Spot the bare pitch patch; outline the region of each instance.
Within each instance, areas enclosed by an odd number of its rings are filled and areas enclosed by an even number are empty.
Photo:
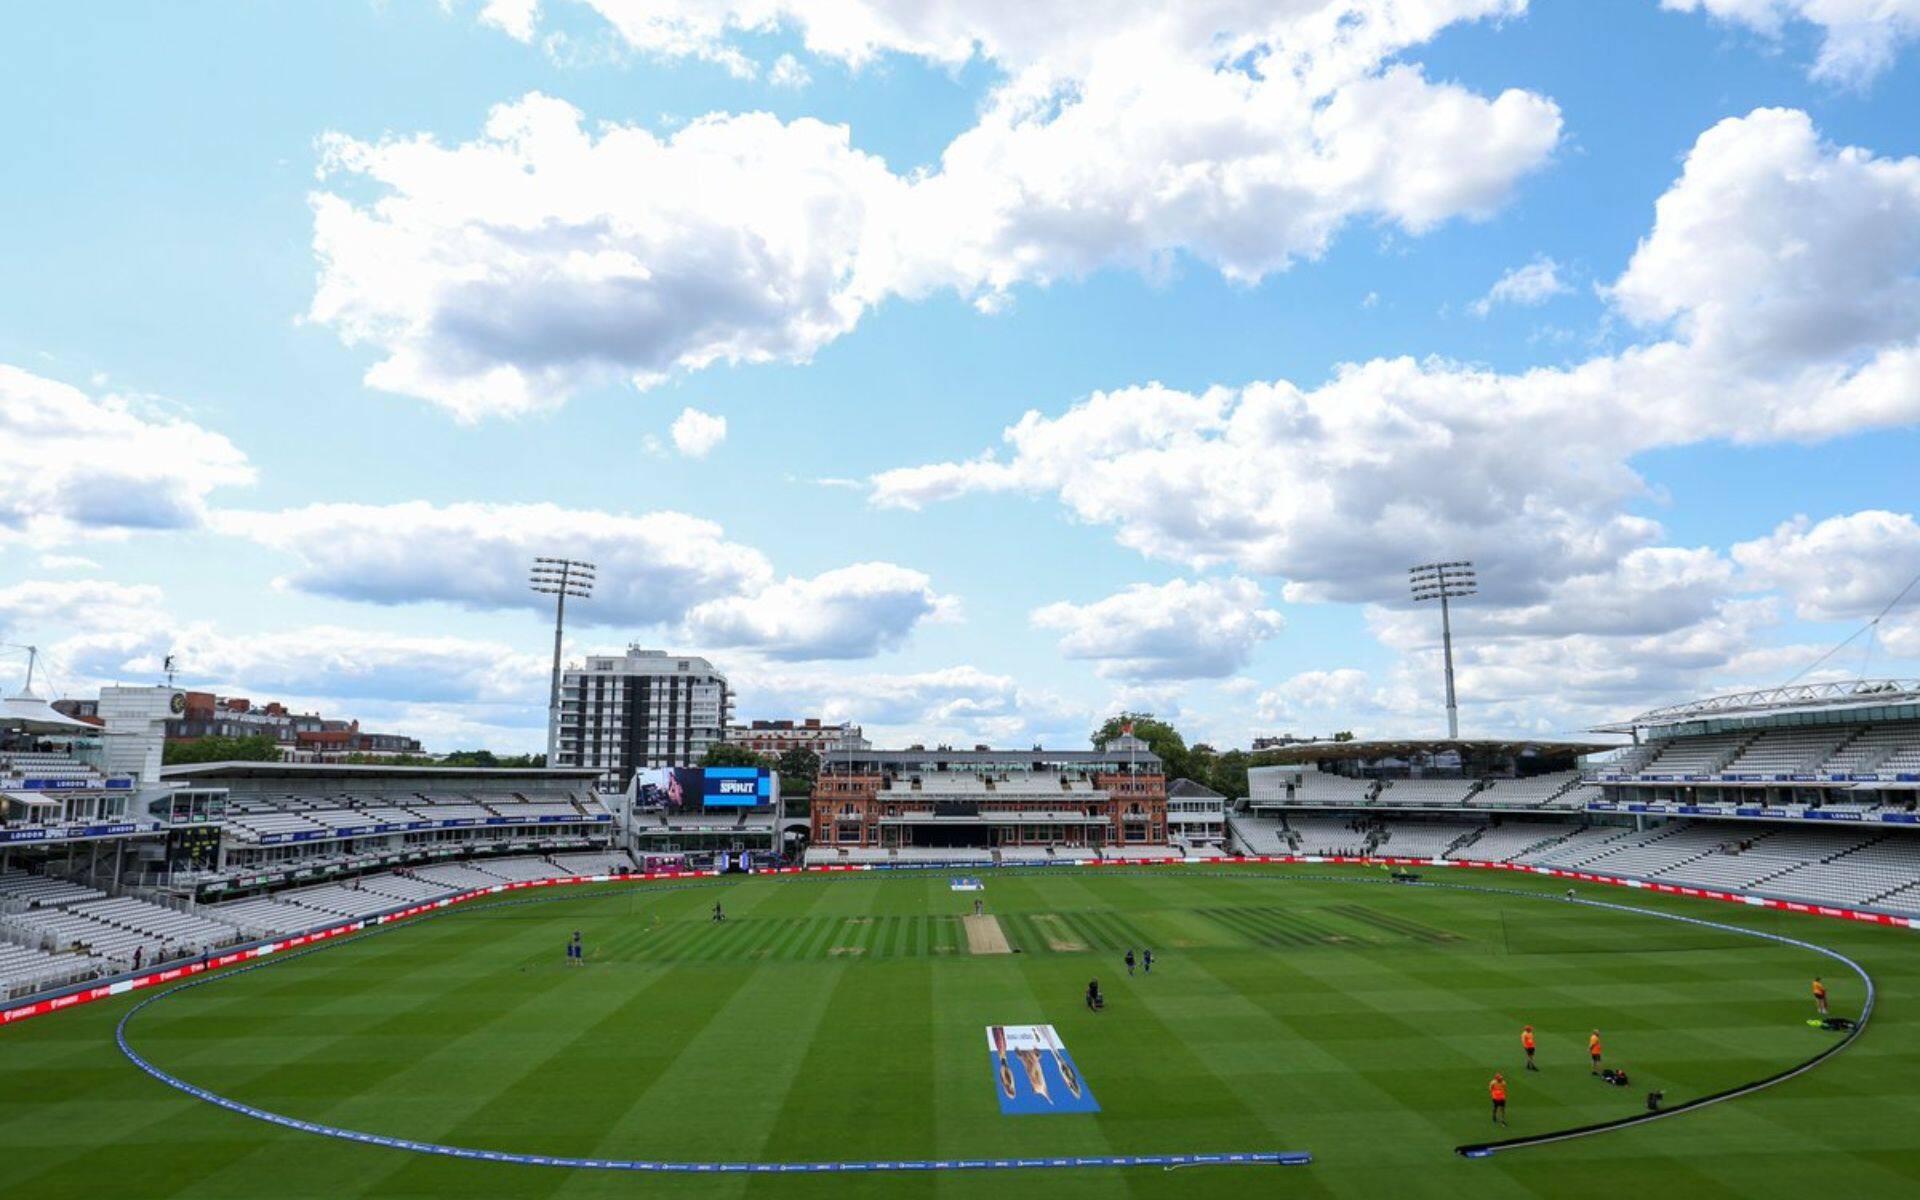
[[[1069,953],[1086,952],[1089,946],[1072,937],[1070,929],[1059,916],[1052,914],[1035,914],[1031,919],[1051,951]]]
[[[970,953],[977,955],[988,954],[1010,954],[1012,949],[997,918],[990,915],[969,915],[962,918]]]

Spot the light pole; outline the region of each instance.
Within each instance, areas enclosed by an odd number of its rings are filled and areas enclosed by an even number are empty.
[[[1445,672],[1445,691],[1449,739],[1458,739],[1458,720],[1451,638],[1449,600],[1477,594],[1477,581],[1473,565],[1469,560],[1426,564],[1409,568],[1410,582],[1413,599],[1417,602],[1438,599],[1441,605]]]
[[[556,766],[560,699],[562,642],[566,599],[570,596],[580,599],[589,598],[594,585],[596,568],[592,563],[564,558],[535,557],[530,573],[530,588],[537,593],[556,596],[556,612],[550,693],[546,765],[550,768]]]

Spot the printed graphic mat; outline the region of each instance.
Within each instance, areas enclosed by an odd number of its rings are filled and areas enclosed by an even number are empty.
[[[995,1089],[1003,1115],[1098,1112],[1100,1108],[1089,1087],[1051,1025],[999,1025],[987,1027],[987,1041]]]

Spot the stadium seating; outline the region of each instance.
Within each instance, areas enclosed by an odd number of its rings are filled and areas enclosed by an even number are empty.
[[[27,780],[56,780],[71,786],[76,782],[95,787],[105,787],[105,777],[97,770],[62,753],[47,751],[0,751],[0,789],[21,787]]]
[[[1291,851],[1283,849],[1276,853],[1295,852],[1310,855],[1358,855],[1370,852],[1374,838],[1373,826],[1342,817],[1322,817],[1288,813],[1285,819],[1286,828],[1293,834]]]
[[[1240,852],[1251,855],[1280,855],[1294,852],[1284,823],[1277,817],[1248,814],[1233,814],[1228,817],[1228,843]]]
[[[1920,770],[1920,722],[1896,722],[1865,727],[1828,757],[1818,768],[1822,772],[1839,773]]]
[[[1792,773],[1809,771],[1833,754],[1848,740],[1851,730],[1828,727],[1807,727],[1769,730],[1762,732],[1720,769],[1725,773]]]
[[[1439,857],[1456,843],[1480,831],[1484,826],[1478,821],[1441,820],[1423,821],[1388,822],[1384,835],[1374,846],[1374,852],[1389,856],[1427,858]]]
[[[1579,867],[1614,848],[1625,840],[1637,836],[1634,830],[1615,826],[1595,826],[1581,829],[1558,841],[1540,849],[1518,855],[1511,861],[1561,868]]]
[[[26,906],[55,906],[104,897],[106,893],[100,890],[53,877],[30,874],[22,871],[0,872],[0,900],[20,901]]]
[[[1580,826],[1562,822],[1538,822],[1529,820],[1512,822],[1484,829],[1472,840],[1447,852],[1444,857],[1451,859],[1496,862],[1510,862],[1524,853],[1543,849],[1574,833]]]
[[[1578,783],[1579,777],[1574,771],[1563,771],[1523,778],[1486,780],[1484,788],[1467,799],[1468,806],[1534,807],[1546,804]]]
[[[0,942],[0,996],[9,998],[90,978],[98,972],[97,962],[89,956],[70,953],[63,954]]]
[[[604,852],[560,853],[551,856],[552,861],[564,871],[578,875],[612,874],[631,871],[636,868],[630,856],[624,852]]]
[[[1375,803],[1383,808],[1401,805],[1462,805],[1480,786],[1480,781],[1472,779],[1444,779],[1423,778],[1391,781],[1382,788]]]
[[[1728,843],[1733,831],[1713,823],[1694,825],[1675,823],[1657,827],[1611,848],[1583,864],[1588,870],[1644,878],[1712,853]]]
[[[1667,742],[1642,768],[1643,773],[1666,774],[1698,774],[1715,772],[1739,751],[1752,735],[1719,734],[1697,737],[1676,738]]]

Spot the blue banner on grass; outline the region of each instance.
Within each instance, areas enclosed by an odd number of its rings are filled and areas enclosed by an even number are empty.
[[[996,1025],[987,1028],[988,1045],[995,1089],[1003,1115],[1099,1112],[1099,1105],[1051,1025]]]

